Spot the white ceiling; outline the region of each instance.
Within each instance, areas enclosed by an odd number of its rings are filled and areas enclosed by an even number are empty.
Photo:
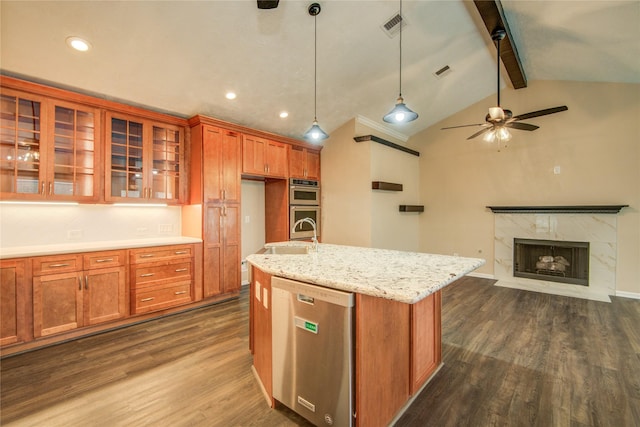
[[[1,68],[4,73],[52,83],[188,117],[202,114],[299,139],[312,123],[314,112],[314,18],[306,11],[312,1],[282,0],[275,10],[258,10],[255,0],[229,1],[44,1],[1,1]],[[640,83],[640,1],[543,1],[502,0],[502,5],[528,80],[568,80]],[[418,121],[389,128],[409,136],[496,92],[495,49],[473,3],[456,0],[432,1],[403,1],[403,14],[408,25],[403,30],[403,60],[402,93],[408,106],[420,114]],[[359,115],[383,125],[382,116],[392,108],[398,93],[399,37],[389,38],[380,27],[399,10],[398,0],[369,1],[324,0],[317,21],[318,48],[317,91],[317,116],[322,128],[329,133],[350,119]],[[67,36],[82,36],[90,41],[93,49],[86,53],[75,52],[65,45]],[[453,71],[439,80],[432,73],[448,64]],[[230,102],[224,96],[227,90],[236,91],[239,98]],[[290,113],[285,120],[278,116],[282,109]]]

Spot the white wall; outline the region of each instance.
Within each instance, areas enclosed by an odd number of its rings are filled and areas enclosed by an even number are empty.
[[[0,209],[0,248],[40,245],[63,244],[166,237],[181,236],[181,207],[141,207],[101,205],[44,205],[22,204],[1,204]]]
[[[395,143],[403,143],[377,130],[371,129],[353,119],[333,132],[325,143],[321,154],[322,158],[321,188],[322,194],[322,241],[326,243],[416,251],[419,249],[418,213],[399,213],[399,204],[421,204],[419,192],[419,161],[417,157],[371,141],[355,142],[353,137],[372,134]],[[400,183],[404,185],[403,192],[393,192],[372,190],[371,185],[372,181],[380,181]]]
[[[419,251],[419,217],[422,213],[405,213],[399,212],[399,204],[416,205],[421,204],[419,189],[419,157],[376,143],[371,143],[371,181],[379,181],[402,184],[403,191],[393,191],[371,190],[371,247],[412,251]]]
[[[409,145],[421,152],[420,169],[420,189],[427,210],[420,218],[420,248],[426,252],[482,257],[488,261],[478,272],[493,274],[494,218],[486,205],[574,205],[629,204],[617,217],[618,231],[618,260],[616,274],[616,291],[640,293],[640,85],[549,81],[532,81],[526,89],[503,91],[502,105],[517,114],[560,105],[568,105],[568,111],[524,121],[541,127],[532,132],[514,130],[507,148],[499,150],[480,139],[465,140],[476,129],[466,128],[442,131],[441,127],[480,122],[496,100],[489,97],[412,137]],[[556,166],[560,168],[560,174],[553,173]]]
[[[264,246],[265,242],[265,187],[264,182],[256,181],[243,180],[241,184],[241,211],[242,259],[244,260],[247,256],[256,252]]]

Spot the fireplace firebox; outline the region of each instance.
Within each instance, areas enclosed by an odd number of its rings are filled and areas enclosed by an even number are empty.
[[[519,277],[586,286],[589,286],[589,242],[581,242],[546,240],[527,239],[514,238],[513,275]]]

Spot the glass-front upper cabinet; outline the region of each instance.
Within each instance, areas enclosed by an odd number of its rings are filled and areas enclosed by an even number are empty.
[[[97,199],[96,151],[99,135],[99,111],[91,108],[3,89],[0,102],[0,190],[4,199],[93,201]]]
[[[180,199],[180,190],[181,170],[183,166],[183,147],[184,131],[182,127],[159,123],[144,119],[113,113],[107,113],[107,132],[111,140],[107,143],[106,198],[111,201],[126,201],[139,203],[150,202],[178,203]]]
[[[51,155],[50,170],[50,176],[48,192],[57,198],[66,198],[76,200],[93,199],[97,198],[97,185],[98,175],[95,168],[98,163],[96,139],[99,134],[99,112],[84,107],[80,108],[71,104],[64,104],[58,103],[52,107],[54,119],[51,124],[52,128],[53,143],[48,154]]]
[[[42,136],[41,128],[42,116],[42,100],[38,98],[26,98],[8,91],[3,91],[0,103],[0,188],[4,198],[13,198],[12,195],[23,195],[27,198],[40,198],[40,181],[44,181],[44,173],[41,162]]]

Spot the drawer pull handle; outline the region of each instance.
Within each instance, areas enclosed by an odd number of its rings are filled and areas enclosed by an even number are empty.
[[[154,297],[148,297],[150,298],[145,298],[141,299],[141,302],[146,302],[154,300]]]
[[[96,260],[96,263],[110,262],[114,260],[113,258],[108,258],[106,259],[100,259]]]
[[[176,256],[177,255],[182,254],[186,254],[189,252],[187,251],[175,251]]]
[[[186,294],[188,292],[186,291],[177,291],[173,293],[176,295]]]
[[[181,272],[188,271],[188,269],[186,268],[179,268],[181,269],[176,269],[175,272]]]
[[[71,264],[66,263],[63,263],[59,264],[50,264],[49,267],[52,268],[56,268],[69,266]]]
[[[140,277],[149,277],[154,275],[154,273],[148,273],[144,274],[141,274]]]
[[[145,258],[152,257],[155,255],[153,254],[142,254],[141,253],[140,258]]]

